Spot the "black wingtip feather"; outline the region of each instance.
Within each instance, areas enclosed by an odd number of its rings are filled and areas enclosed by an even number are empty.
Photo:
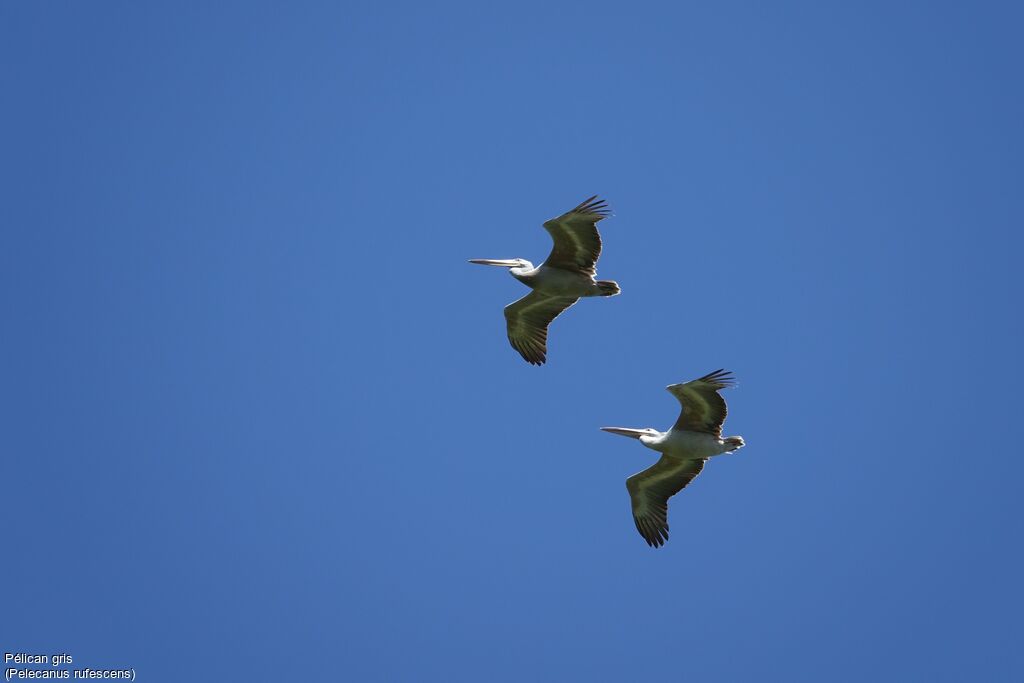
[[[721,388],[726,388],[735,386],[735,378],[732,372],[724,369],[719,369],[700,378],[698,381],[706,382],[710,384],[716,384],[721,386]]]
[[[652,519],[645,517],[636,517],[635,522],[636,528],[641,536],[650,547],[654,548],[658,548],[664,545],[668,539],[668,530],[667,525],[663,527]]]
[[[573,213],[588,214],[592,214],[605,217],[611,214],[606,201],[598,198],[598,194],[587,199],[572,210]]]

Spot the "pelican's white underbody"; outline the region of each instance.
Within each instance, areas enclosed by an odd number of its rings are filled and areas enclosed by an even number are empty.
[[[676,430],[671,430],[657,436],[642,435],[639,439],[642,444],[649,448],[670,456],[686,459],[702,459],[711,457],[735,450],[740,446],[730,443],[711,434],[699,432]]]

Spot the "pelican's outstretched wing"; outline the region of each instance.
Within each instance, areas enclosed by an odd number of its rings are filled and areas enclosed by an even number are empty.
[[[517,350],[528,363],[542,365],[546,360],[547,327],[557,316],[577,302],[579,298],[567,297],[550,297],[533,291],[522,298],[505,307],[504,312],[506,318],[508,338],[513,348]]]
[[[554,245],[543,265],[569,270],[582,272],[592,277],[596,275],[595,265],[600,255],[602,246],[596,223],[609,215],[607,204],[595,195],[568,212],[543,224],[552,237]]]
[[[682,411],[673,429],[708,433],[720,438],[723,424],[727,415],[727,406],[725,401],[717,391],[734,385],[734,378],[730,372],[720,369],[696,380],[668,386],[667,390],[678,399],[682,406]]]
[[[651,547],[661,547],[669,538],[669,527],[667,519],[667,507],[668,499],[688,485],[703,470],[705,459],[685,460],[663,455],[655,465],[628,478],[626,482],[626,486],[631,498],[633,515],[637,530]]]

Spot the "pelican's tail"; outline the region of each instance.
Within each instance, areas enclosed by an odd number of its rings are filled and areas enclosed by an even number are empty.
[[[597,280],[596,284],[600,291],[599,296],[611,296],[618,295],[621,291],[617,282],[609,280]]]
[[[743,447],[745,443],[742,437],[738,436],[731,436],[723,439],[723,443],[729,449],[725,452],[730,452],[738,449]]]

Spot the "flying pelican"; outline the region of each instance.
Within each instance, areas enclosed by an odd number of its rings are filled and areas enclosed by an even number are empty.
[[[741,436],[722,437],[722,427],[727,414],[727,405],[718,390],[734,386],[733,374],[721,369],[693,381],[670,385],[665,388],[678,399],[682,406],[679,418],[668,432],[662,433],[651,428],[637,429],[606,427],[600,429],[608,432],[639,439],[643,445],[662,454],[658,462],[651,467],[628,478],[625,484],[631,498],[634,521],[640,534],[651,547],[660,547],[668,540],[667,503],[669,498],[687,486],[702,470],[707,458],[734,451],[745,445]]]
[[[547,259],[538,268],[525,259],[469,259],[470,263],[494,266],[508,267],[511,275],[532,289],[531,293],[505,307],[504,312],[507,323],[507,335],[512,346],[528,363],[541,366],[546,360],[547,327],[555,318],[583,297],[616,295],[620,293],[619,284],[609,280],[595,280],[596,272],[595,266],[600,254],[602,245],[596,224],[609,214],[606,203],[595,195],[568,212],[542,224],[552,237],[554,245]]]

